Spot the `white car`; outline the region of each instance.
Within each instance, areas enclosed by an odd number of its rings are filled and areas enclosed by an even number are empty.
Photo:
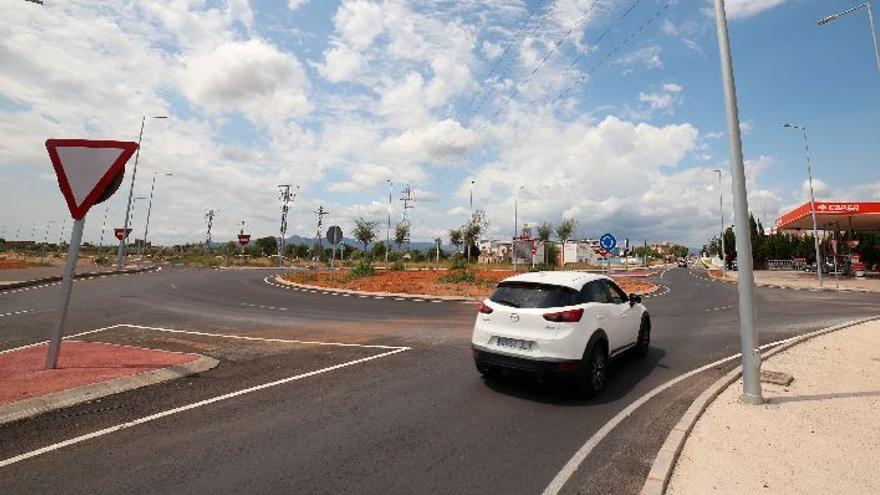
[[[649,350],[651,325],[650,318],[638,295],[628,295],[612,280],[606,276],[577,272],[535,272],[510,277],[499,283],[493,295],[480,303],[472,338],[473,355],[477,369],[486,377],[497,376],[502,369],[513,369],[546,375],[563,374],[574,378],[580,390],[589,395],[598,394],[605,385],[608,359],[630,349],[640,357],[646,356]]]

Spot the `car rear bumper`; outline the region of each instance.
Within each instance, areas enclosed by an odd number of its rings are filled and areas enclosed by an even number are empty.
[[[542,360],[530,359],[491,352],[486,351],[473,346],[472,349],[474,361],[478,368],[489,366],[545,375],[546,374],[566,374],[576,372],[581,364],[581,360]]]

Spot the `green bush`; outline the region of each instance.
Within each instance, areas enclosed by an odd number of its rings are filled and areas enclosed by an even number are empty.
[[[450,273],[439,278],[439,281],[445,283],[473,283],[478,281],[477,277],[473,272],[459,271],[450,272]]]
[[[360,278],[375,275],[375,270],[369,262],[361,261],[350,270],[350,275],[354,278]]]
[[[551,264],[539,263],[534,266],[535,267],[530,267],[529,271],[532,272],[553,271],[555,270],[555,266]]]
[[[391,272],[392,271],[396,271],[399,272],[407,270],[405,264],[401,261],[395,261],[395,262],[391,264],[389,268]]]
[[[462,256],[457,254],[452,260],[451,269],[454,270],[465,270],[468,266],[466,258]]]

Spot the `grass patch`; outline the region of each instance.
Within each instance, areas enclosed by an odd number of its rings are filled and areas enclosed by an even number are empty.
[[[439,282],[444,283],[475,283],[481,280],[474,274],[476,273],[465,271],[455,271],[439,278]]]

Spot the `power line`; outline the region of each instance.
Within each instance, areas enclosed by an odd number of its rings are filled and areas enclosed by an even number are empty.
[[[323,222],[323,217],[330,214],[330,212],[324,209],[323,205],[319,205],[319,208],[315,212],[317,216],[317,221],[316,238],[315,247],[318,254],[319,260],[323,253],[323,246],[321,234],[321,229]]]
[[[216,214],[219,210],[210,209],[206,212],[205,217],[207,221],[207,233],[205,247],[205,252],[208,253],[209,251],[212,239],[211,235],[213,220]]]
[[[295,199],[296,193],[299,189],[299,185],[283,184],[278,186],[281,194],[280,198],[282,201],[282,211],[280,231],[280,239],[278,245],[278,265],[280,268],[283,264],[283,257],[284,247],[286,243],[286,237],[288,224],[287,221],[287,217],[289,210],[289,204]],[[293,194],[291,194],[291,188],[294,188]]]

